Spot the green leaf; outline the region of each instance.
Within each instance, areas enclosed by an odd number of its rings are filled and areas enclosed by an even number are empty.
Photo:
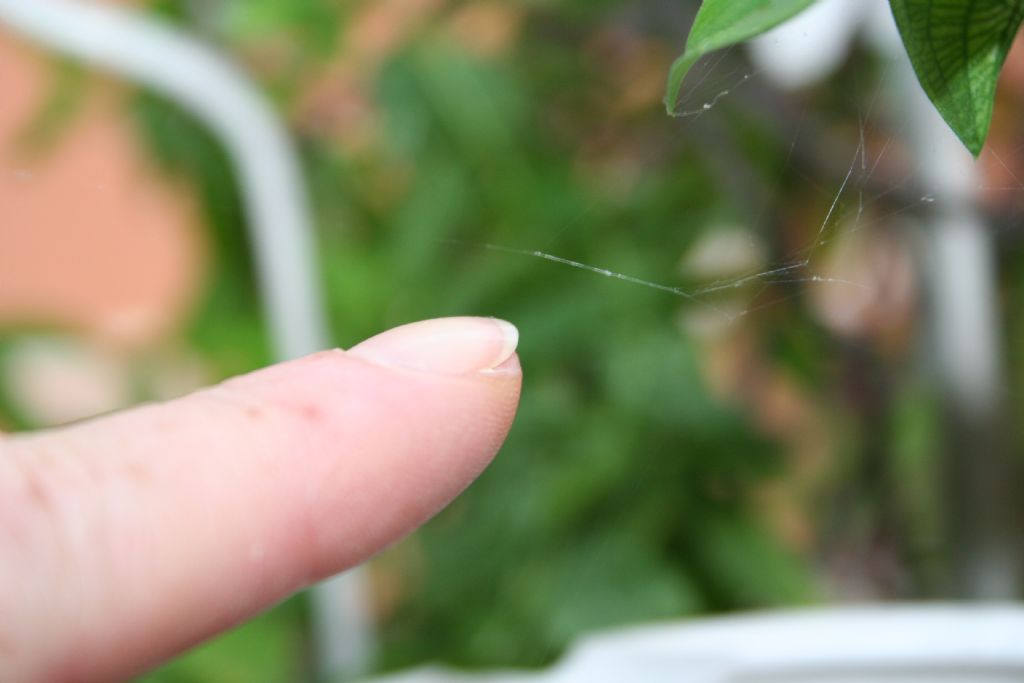
[[[705,0],[698,12],[688,38],[684,52],[673,64],[669,74],[665,102],[669,114],[673,114],[683,81],[688,71],[699,58],[710,52],[747,40],[776,26],[799,13],[812,4],[815,0]]]
[[[891,8],[917,76],[927,94],[945,120],[969,150],[976,156],[980,153],[989,130],[998,75],[1024,15],[1024,0],[890,0]]]

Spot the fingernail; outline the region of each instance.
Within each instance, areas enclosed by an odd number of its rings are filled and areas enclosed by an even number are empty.
[[[362,342],[349,350],[348,354],[377,364],[443,374],[468,374],[493,370],[507,361],[514,354],[518,341],[518,329],[510,323],[500,319],[477,317],[451,317],[412,323],[389,330]]]

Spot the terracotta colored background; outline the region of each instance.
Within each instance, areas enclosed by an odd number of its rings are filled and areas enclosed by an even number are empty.
[[[135,135],[118,85],[90,76],[74,115],[57,131],[58,139],[42,150],[27,149],[24,140],[27,128],[53,94],[56,66],[52,60],[0,32],[0,76],[4,100],[0,112],[0,328],[23,325],[72,330],[107,345],[136,348],[150,344],[177,328],[193,303],[204,269],[206,249],[194,200],[184,188],[172,186],[149,165]]]

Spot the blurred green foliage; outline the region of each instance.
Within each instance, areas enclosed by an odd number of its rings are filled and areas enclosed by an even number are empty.
[[[754,72],[741,51],[726,50],[693,67],[674,120],[660,106],[664,79],[699,3],[671,0],[151,0],[150,11],[214,43],[242,65],[272,101],[298,141],[316,221],[319,267],[334,344],[345,348],[390,326],[439,315],[494,315],[517,324],[525,379],[521,409],[504,450],[478,481],[435,520],[373,562],[381,642],[380,671],[435,661],[467,667],[541,666],[554,661],[579,634],[616,625],[814,601],[821,593],[913,597],[940,595],[948,567],[937,466],[949,432],[938,393],[923,371],[929,334],[913,292],[905,310],[883,286],[867,305],[854,289],[813,280],[837,251],[855,264],[855,277],[901,277],[896,237],[912,232],[905,219],[930,208],[892,124],[887,64],[856,48],[832,81],[785,98]],[[273,361],[231,161],[214,138],[184,111],[154,93],[139,91],[127,98],[139,137],[156,167],[199,197],[214,253],[203,295],[187,324],[185,341],[217,378],[243,373]],[[312,680],[310,613],[301,595],[146,676],[151,683]],[[702,243],[735,227],[762,252],[745,271],[722,274],[727,291],[695,300],[536,256],[541,252],[690,292],[716,279],[684,266]],[[88,84],[79,66],[57,63],[49,92],[23,136],[26,153],[43,155],[59,145]],[[998,238],[1012,387],[1024,381],[1023,325],[1013,313],[1024,300],[1020,241],[1009,228]],[[0,381],[0,427],[35,427],[6,382]],[[21,335],[58,330],[0,330],[0,372]],[[701,334],[700,316],[720,327],[732,304],[744,310],[722,334]],[[992,139],[1010,161],[1023,142],[995,126]],[[1019,193],[999,205],[1004,223],[1020,223]],[[870,261],[875,241],[897,256]]]
[[[382,670],[435,661],[473,667],[545,665],[583,632],[626,623],[811,601],[816,595],[809,558],[798,556],[765,520],[756,493],[791,468],[781,445],[757,433],[749,418],[712,395],[704,383],[700,343],[679,331],[679,313],[700,308],[686,299],[512,251],[542,251],[673,286],[690,287],[678,263],[699,236],[720,224],[764,225],[772,259],[786,257],[800,241],[779,227],[789,215],[774,196],[789,191],[814,219],[796,232],[816,229],[846,168],[808,180],[804,162],[792,159],[794,132],[748,101],[722,100],[715,117],[669,120],[658,103],[662,80],[685,28],[686,12],[657,3],[560,1],[509,3],[522,28],[505,48],[488,53],[451,37],[451,16],[474,3],[438,2],[429,15],[360,75],[370,110],[368,144],[352,143],[346,124],[332,128],[302,113],[313,81],[329,71],[359,10],[372,2],[269,0],[206,3],[160,0],[152,10],[221,44],[250,68],[293,127],[300,144],[317,223],[320,266],[335,344],[345,347],[392,325],[442,315],[495,315],[519,326],[525,382],[521,409],[505,449],[477,483],[436,519],[377,563],[395,595],[381,604]],[[139,92],[131,102],[140,137],[164,172],[191,183],[203,203],[216,254],[211,277],[187,337],[224,378],[272,362],[247,242],[244,217],[229,162],[215,141],[185,113],[152,93]],[[290,681],[309,676],[308,615],[300,597],[146,677],[153,682]],[[781,283],[769,307],[754,309],[769,356],[808,384],[822,381],[842,352],[800,308],[795,287]],[[927,469],[935,433],[933,407],[912,387],[897,399],[895,426],[878,432],[900,456],[896,470],[915,484],[907,497],[925,527],[933,518],[931,492],[918,475]],[[650,106],[620,107],[635,79],[654,74]],[[851,426],[842,454],[855,453],[877,425],[867,421]],[[743,77],[727,60],[711,83],[711,96]],[[649,56],[644,72],[619,69],[638,50]]]
[[[321,264],[335,342],[344,347],[389,326],[436,315],[475,314],[506,317],[522,329],[520,353],[527,377],[521,411],[503,454],[469,491],[406,544],[414,562],[386,562],[406,587],[382,624],[381,667],[390,668],[437,660],[467,666],[541,665],[552,661],[577,635],[596,628],[719,610],[804,601],[812,594],[807,571],[759,522],[749,497],[753,488],[779,470],[778,451],[749,430],[743,419],[711,398],[702,384],[694,345],[675,328],[681,299],[537,259],[486,248],[540,249],[649,279],[672,279],[680,256],[706,222],[734,213],[700,158],[683,149],[679,127],[655,107],[627,125],[625,145],[655,145],[633,169],[608,163],[605,180],[581,172],[580,148],[612,122],[593,120],[595,66],[579,58],[576,40],[550,41],[549,34],[595,31],[607,10],[551,5],[529,17],[522,41],[500,58],[481,58],[428,27],[413,36],[383,62],[372,86],[382,132],[373,154],[347,154],[335,143],[310,134],[301,139],[319,228]],[[204,199],[218,247],[217,270],[207,301],[194,322],[193,339],[228,374],[268,361],[242,219],[228,166],[213,141],[170,104],[141,94],[137,109],[143,135],[168,170],[193,179]],[[231,3],[225,31],[240,42],[290,32],[320,47],[344,24],[346,11],[327,3]],[[151,676],[152,681],[226,680],[236,662],[228,653],[246,638],[266,638],[270,651],[298,657],[291,631],[273,631],[276,620],[295,620],[289,611],[273,614]],[[249,680],[289,680],[289,668],[268,669],[255,660],[246,671]],[[549,125],[553,116],[570,121],[569,131]],[[601,183],[624,188],[612,194]]]

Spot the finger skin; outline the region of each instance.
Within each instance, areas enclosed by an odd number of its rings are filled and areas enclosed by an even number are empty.
[[[244,376],[188,397],[49,432],[0,439],[0,681],[105,681],[125,679],[263,610],[310,583],[361,562],[423,523],[466,487],[491,460],[508,432],[518,401],[521,375],[516,356],[495,370],[467,375],[441,375],[378,365],[339,351],[328,351]]]

